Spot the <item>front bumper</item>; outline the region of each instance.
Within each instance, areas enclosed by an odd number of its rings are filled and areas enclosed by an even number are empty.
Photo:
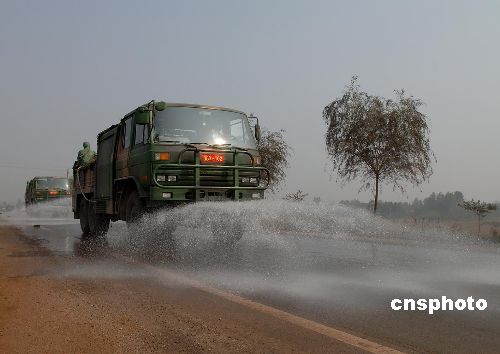
[[[152,172],[154,186],[150,186],[150,199],[155,202],[160,201],[165,202],[174,201],[178,202],[224,200],[249,200],[262,199],[264,195],[264,190],[268,187],[270,176],[269,171],[265,168],[261,166],[256,166],[254,157],[247,151],[210,149],[187,148],[180,153],[177,163],[155,163]],[[190,171],[191,181],[186,185],[170,185],[160,184],[156,179],[156,175],[161,174],[168,175],[170,171],[177,173],[180,171]],[[207,164],[200,163],[200,153],[215,152],[220,153],[233,154],[233,165]],[[240,177],[241,173],[248,173],[252,172],[260,176],[259,180],[266,174],[265,185],[261,186],[240,186]],[[182,163],[183,154],[192,151],[194,154],[194,164]],[[240,155],[246,155],[251,164],[238,164]],[[207,174],[212,171],[211,177],[215,177],[220,176],[221,179],[207,180]],[[221,182],[227,185],[216,185]]]
[[[162,187],[155,186],[150,188],[150,199],[153,201],[159,201],[166,202],[173,201],[177,202],[210,201],[237,200],[253,200],[262,199],[264,195],[264,187],[208,187],[204,186],[196,188],[191,188],[180,187],[182,188]]]

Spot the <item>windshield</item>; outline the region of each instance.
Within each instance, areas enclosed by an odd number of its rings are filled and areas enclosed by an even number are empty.
[[[189,107],[168,107],[163,111],[156,112],[155,117],[155,135],[160,142],[187,143],[206,143],[212,145],[228,145],[246,148],[255,148],[255,141],[247,119],[246,115],[235,112],[220,110]]]
[[[56,189],[63,189],[68,190],[69,188],[68,179],[64,178],[38,178],[36,181],[36,189],[47,189],[51,188]]]

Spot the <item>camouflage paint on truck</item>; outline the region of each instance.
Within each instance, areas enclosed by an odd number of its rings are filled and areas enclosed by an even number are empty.
[[[68,178],[62,177],[35,177],[26,183],[25,198],[25,205],[28,206],[42,202],[70,196],[70,184]]]
[[[174,206],[191,202],[218,200],[253,200],[263,198],[270,174],[261,164],[256,142],[260,135],[258,122],[252,130],[246,114],[236,110],[220,107],[159,102],[152,101],[127,114],[121,121],[100,133],[97,138],[97,160],[88,166],[80,167],[75,164],[74,177],[73,209],[75,218],[79,218],[84,234],[106,233],[110,221],[124,220],[131,224],[144,212],[167,206]]]

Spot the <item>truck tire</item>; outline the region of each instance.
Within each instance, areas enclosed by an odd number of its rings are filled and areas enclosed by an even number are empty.
[[[129,195],[127,200],[126,215],[126,219],[127,227],[137,223],[140,219],[144,213],[144,206],[138,195],[137,191],[132,191]]]
[[[83,235],[88,235],[90,231],[88,216],[89,211],[88,209],[88,205],[89,203],[82,197],[80,201],[80,224]]]
[[[90,203],[88,210],[89,235],[93,237],[97,237],[104,236],[107,232],[109,228],[110,220],[108,216],[104,214],[96,213],[95,207],[95,203]]]

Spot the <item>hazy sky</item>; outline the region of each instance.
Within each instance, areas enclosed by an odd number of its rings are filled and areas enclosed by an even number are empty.
[[[384,186],[381,199],[401,200],[426,197],[430,192],[462,190],[469,199],[500,200],[500,3],[496,1],[224,1],[3,1],[0,5],[0,101],[1,117],[0,140],[0,201],[22,199],[26,180],[35,175],[65,175],[83,141],[88,139],[94,148],[97,133],[115,123],[131,109],[152,99],[229,106],[259,115],[262,125],[272,130],[285,129],[287,140],[294,150],[284,192],[300,189],[328,200],[352,198],[368,199],[368,193],[357,194],[359,183],[341,186],[329,177],[324,141],[325,126],[321,115],[323,107],[340,94],[352,75],[357,74],[362,88],[373,94],[391,96],[393,89],[403,88],[409,93],[424,100],[431,125],[431,145],[438,158],[431,181],[418,189],[409,188],[405,197]]]

